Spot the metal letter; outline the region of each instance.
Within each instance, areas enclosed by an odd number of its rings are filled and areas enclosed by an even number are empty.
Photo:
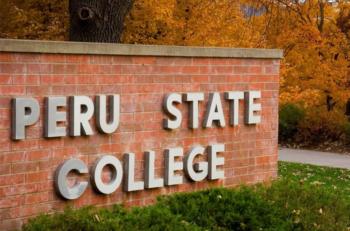
[[[94,113],[94,106],[93,102],[89,97],[85,96],[74,96],[70,97],[70,135],[73,136],[89,135],[93,135],[93,132],[91,127],[89,123],[89,121],[92,117]]]
[[[188,102],[190,104],[189,111],[189,127],[193,129],[197,129],[199,126],[199,101],[203,101],[204,99],[204,93],[188,93],[184,94],[184,101]]]
[[[143,190],[144,188],[144,182],[142,181],[136,182],[135,179],[135,154],[133,153],[126,153],[124,156],[124,174],[125,178],[124,183],[124,190],[128,192],[135,191]]]
[[[226,126],[224,114],[221,101],[220,94],[218,93],[211,93],[209,97],[208,107],[206,113],[203,125],[204,128],[207,128],[212,127],[213,121],[218,121],[220,127],[224,127]]]
[[[230,106],[230,124],[231,126],[235,126],[239,125],[239,100],[245,99],[244,98],[244,92],[226,92],[225,94],[225,98],[230,101],[231,101]]]
[[[225,145],[223,144],[213,144],[215,145],[210,145],[209,148],[208,156],[209,170],[208,179],[213,180],[220,179],[224,179],[224,170],[219,171],[217,168],[219,166],[223,166],[225,162],[225,161],[224,157],[218,157],[218,153],[220,152],[224,152],[225,150]]]
[[[208,163],[206,162],[200,162],[193,164],[194,160],[197,156],[201,155],[205,152],[205,148],[200,146],[196,147],[194,147],[186,157],[185,155],[185,161],[184,159],[185,167],[184,165],[185,172],[190,179],[196,182],[198,182],[204,180],[208,175]]]
[[[251,91],[245,93],[245,102],[246,106],[245,111],[245,123],[249,125],[253,124],[257,124],[261,123],[261,116],[259,115],[255,115],[255,113],[260,112],[262,109],[260,102],[259,104],[254,103],[255,100],[261,98],[261,92],[259,91]]]
[[[164,186],[164,179],[160,178],[156,179],[155,176],[155,152],[153,151],[148,151],[146,152],[145,153],[145,188],[149,189],[152,188],[159,188]]]
[[[71,159],[66,161],[56,170],[55,177],[55,187],[57,192],[64,198],[68,200],[74,200],[79,198],[85,191],[89,183],[85,181],[77,183],[74,187],[70,188],[67,184],[67,179],[66,179],[69,172],[74,171],[74,170],[81,174],[85,174],[88,173],[88,169],[86,165],[81,160],[75,159]]]
[[[170,119],[164,119],[163,121],[163,125],[165,129],[168,129],[173,130],[178,128],[181,126],[182,118],[182,114],[180,110],[174,106],[174,103],[179,104],[183,103],[182,102],[181,96],[180,94],[172,93],[174,94],[167,95],[164,100],[163,103],[163,108],[166,113],[172,118]]]
[[[174,173],[183,169],[183,162],[175,162],[176,157],[182,157],[183,155],[183,149],[181,148],[172,148],[170,149],[166,149],[165,152],[165,177],[164,182],[165,180],[165,185],[169,186],[174,185],[178,185],[183,183],[183,176],[177,175]]]
[[[66,122],[66,112],[61,111],[63,112],[58,111],[59,106],[60,107],[66,107],[66,98],[64,97],[49,97],[45,99],[45,108],[46,108],[45,112],[44,133],[45,138],[64,137],[67,135],[65,127],[58,127],[57,124],[59,122]]]
[[[120,117],[120,96],[118,95],[111,95],[108,97],[110,102],[109,109],[109,122],[107,119],[107,99],[106,95],[100,95],[96,96],[96,121],[97,127],[99,131],[107,134],[111,134],[116,131],[119,125]]]
[[[91,176],[93,185],[98,191],[99,192],[106,195],[111,194],[117,190],[120,185],[122,181],[123,173],[123,169],[122,165],[116,157],[108,155],[104,156],[97,160],[92,169],[92,174]],[[105,184],[102,180],[102,176],[103,168],[108,165],[109,165],[113,167],[113,176],[111,181],[107,184]]]
[[[12,99],[12,134],[11,136],[13,140],[21,140],[25,139],[25,127],[28,126],[35,124],[38,120],[40,115],[40,109],[39,104],[37,100],[32,98],[14,98],[16,99]]]

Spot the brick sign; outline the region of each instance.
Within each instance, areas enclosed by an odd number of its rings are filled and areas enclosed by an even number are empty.
[[[277,176],[277,150],[279,67],[280,51],[274,50],[145,46],[22,41],[18,40],[0,40],[0,230],[19,228],[28,218],[42,213],[58,211],[69,205],[77,207],[88,205],[108,205],[121,203],[127,206],[146,205],[153,202],[156,196],[178,192],[198,190],[216,186],[232,187],[241,184],[251,184],[266,181]]]

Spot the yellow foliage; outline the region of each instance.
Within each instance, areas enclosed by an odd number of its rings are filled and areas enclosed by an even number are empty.
[[[178,22],[176,18],[175,12],[176,2],[175,0],[139,0],[135,1],[132,12],[129,15],[126,22],[127,26],[125,28],[123,39],[124,43],[157,44],[175,44],[178,39],[177,36],[178,36],[177,31],[181,30],[181,26]]]
[[[257,21],[254,25],[250,20],[246,20],[241,10],[239,1],[231,0],[171,0],[167,1],[143,0],[135,0],[134,7],[126,21],[126,27],[123,38],[124,43],[163,44],[181,45],[204,46],[239,47],[254,47],[263,46],[259,30],[255,30],[252,26],[261,26]],[[258,21],[256,18],[251,20]]]
[[[298,87],[291,87],[287,89],[289,90],[280,93],[280,100],[282,104],[293,103],[291,104],[296,104],[301,106],[306,110],[310,108],[319,107],[323,105],[324,105],[325,100],[321,91],[317,89],[308,89],[303,91]]]
[[[3,38],[30,39],[53,40],[65,40],[67,36],[68,20],[68,0],[25,0],[27,1],[19,0],[0,0],[0,37]]]

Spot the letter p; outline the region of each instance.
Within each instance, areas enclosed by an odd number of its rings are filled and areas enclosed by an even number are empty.
[[[39,104],[36,99],[30,98],[16,98],[12,100],[12,134],[11,136],[13,140],[21,140],[25,139],[25,130],[26,126],[29,126],[35,124],[38,120],[40,115],[40,111]]]

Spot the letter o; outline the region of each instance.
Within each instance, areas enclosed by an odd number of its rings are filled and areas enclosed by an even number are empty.
[[[115,157],[110,155],[106,155],[108,156],[104,156],[97,160],[92,169],[92,184],[98,192],[99,192],[106,195],[111,194],[117,190],[121,183],[123,175],[123,170],[122,165],[119,160]],[[108,165],[111,165],[114,169],[115,173],[114,171],[113,179],[107,184],[105,184],[102,180],[102,174],[103,168]]]

